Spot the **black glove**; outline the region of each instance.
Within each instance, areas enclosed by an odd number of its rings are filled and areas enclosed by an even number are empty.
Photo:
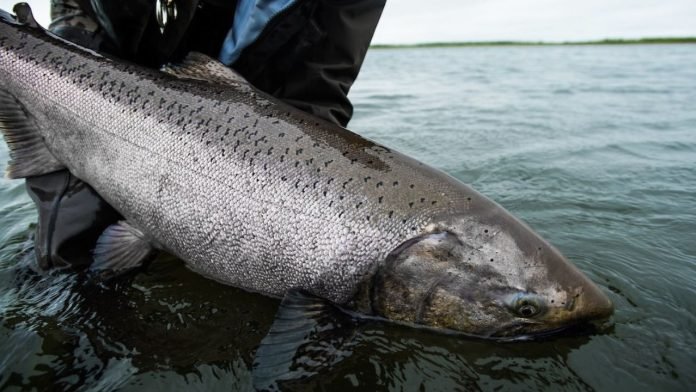
[[[120,215],[111,207],[88,185],[73,176],[67,170],[26,178],[26,190],[37,206],[38,214],[38,222],[35,235],[35,251],[38,264],[41,268],[86,266],[92,262],[92,253],[97,239],[107,226],[121,219]],[[52,32],[66,39],[97,51],[107,42],[95,23],[87,16],[71,1],[52,1],[52,14],[54,21],[51,25]]]

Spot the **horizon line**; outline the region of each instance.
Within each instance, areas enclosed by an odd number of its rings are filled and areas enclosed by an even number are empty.
[[[696,36],[691,37],[649,37],[633,39],[615,38],[609,38],[594,40],[562,41],[557,41],[497,40],[475,41],[448,41],[415,43],[393,44],[371,44],[370,48],[382,49],[397,48],[420,48],[443,47],[485,46],[549,46],[572,45],[610,45],[633,44],[691,44],[696,43]]]

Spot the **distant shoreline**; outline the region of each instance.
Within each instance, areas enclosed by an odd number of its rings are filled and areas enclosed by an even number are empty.
[[[589,41],[543,42],[545,41],[488,41],[456,42],[438,42],[414,44],[375,44],[370,46],[371,49],[389,49],[412,48],[429,48],[452,47],[468,47],[491,46],[561,46],[584,45],[625,45],[648,44],[696,44],[696,37],[681,37],[677,38],[653,38],[631,39],[609,39]]]

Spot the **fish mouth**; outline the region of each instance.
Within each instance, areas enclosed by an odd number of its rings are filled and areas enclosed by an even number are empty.
[[[613,318],[609,318],[596,320],[584,320],[560,326],[542,330],[525,332],[525,329],[532,325],[542,324],[539,322],[519,321],[505,326],[498,329],[488,336],[483,336],[483,338],[502,342],[529,341],[538,341],[561,338],[571,336],[575,337],[609,333],[613,330],[614,324]]]

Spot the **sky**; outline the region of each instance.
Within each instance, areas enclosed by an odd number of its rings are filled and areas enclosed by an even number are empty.
[[[581,1],[557,0],[388,0],[373,40],[377,44],[397,44],[435,42],[508,40],[523,41],[572,41],[611,38],[626,38],[696,36],[696,0],[585,0]],[[29,0],[38,21],[45,25],[49,23],[48,13],[49,0]],[[16,0],[0,0],[0,8],[10,11]]]

